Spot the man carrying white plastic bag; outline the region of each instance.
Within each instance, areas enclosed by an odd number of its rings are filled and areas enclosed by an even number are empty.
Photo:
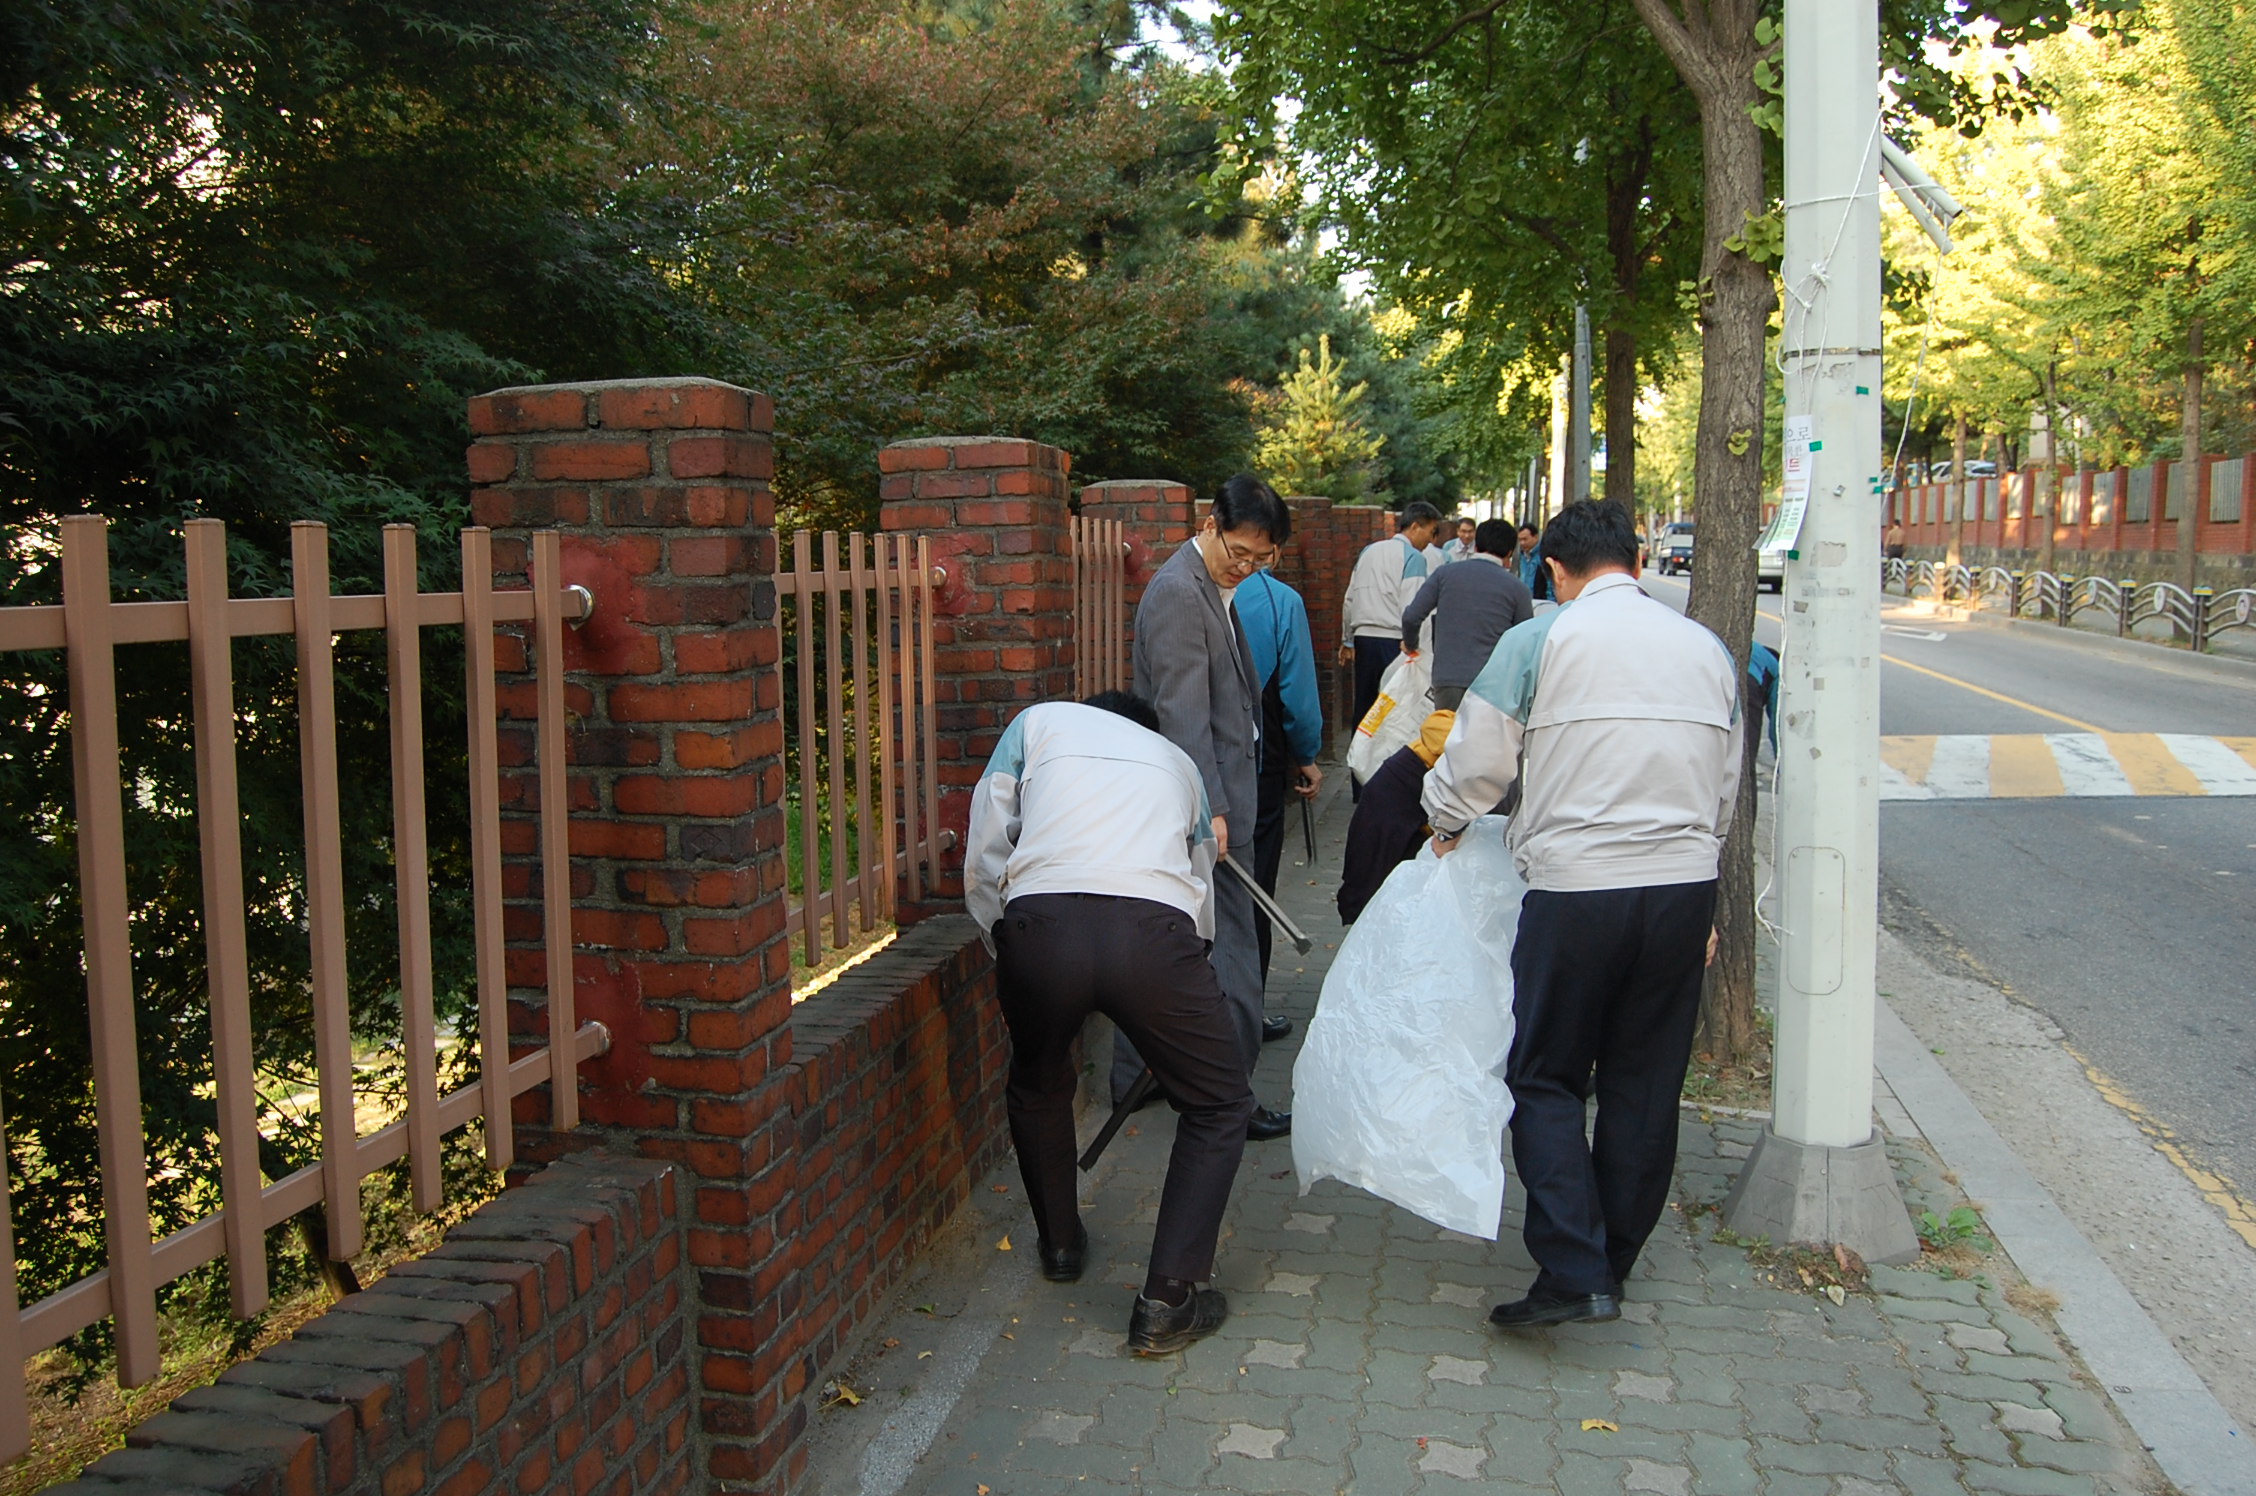
[[[1513,1107],[1502,1073],[1513,1035],[1510,956],[1523,884],[1513,868],[1500,819],[1487,817],[1466,834],[1459,849],[1444,861],[1428,849],[1390,875],[1342,942],[1296,1063],[1294,1159],[1302,1193],[1324,1176],[1355,1185],[1445,1227],[1492,1241],[1497,1235],[1504,1192],[1503,1135]]]

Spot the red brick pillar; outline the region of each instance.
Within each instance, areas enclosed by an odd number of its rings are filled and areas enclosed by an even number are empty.
[[[495,566],[507,585],[523,585],[530,530],[562,531],[564,576],[593,592],[593,618],[567,637],[576,991],[579,1015],[611,1027],[611,1052],[582,1066],[583,1130],[570,1139],[527,1128],[520,1149],[535,1160],[603,1139],[685,1167],[701,1434],[699,1490],[747,1490],[768,1479],[806,1418],[795,1388],[792,1144],[789,960],[784,930],[783,769],[772,525],[770,403],[764,395],[704,379],[674,379],[506,389],[470,401],[474,518],[495,528]],[[534,821],[517,808],[504,827],[512,890],[509,957],[513,984],[542,981]],[[521,729],[505,745],[504,807],[530,806],[531,744]]]
[[[880,451],[882,525],[885,531],[932,535],[934,560],[949,574],[937,604],[934,633],[939,823],[948,845],[932,875],[936,895],[921,906],[902,898],[897,915],[902,925],[960,905],[963,842],[972,790],[1005,725],[1024,705],[1071,698],[1073,683],[1072,563],[1068,528],[1069,454],[1052,446],[1000,436],[922,438],[893,443]]]
[[[1129,548],[1126,582],[1126,602],[1132,640],[1134,611],[1151,576],[1196,529],[1201,518],[1188,486],[1164,481],[1110,480],[1084,486],[1078,494],[1078,510],[1083,518],[1121,521]]]

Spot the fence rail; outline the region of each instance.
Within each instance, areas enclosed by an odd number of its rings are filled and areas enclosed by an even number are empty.
[[[925,897],[929,869],[939,865],[944,833],[939,831],[933,641],[934,595],[944,576],[934,567],[930,537],[797,532],[792,536],[790,569],[774,577],[796,659],[784,708],[787,738],[795,745],[800,893],[786,915],[810,967],[820,965],[826,948],[841,948],[894,918],[897,893],[905,880],[912,898]]]
[[[1127,543],[1123,521],[1075,516],[1070,521],[1069,535],[1074,564],[1075,693],[1082,698],[1102,691],[1129,689],[1132,679],[1128,655],[1127,606]]]
[[[331,1256],[342,1261],[362,1249],[361,1181],[406,1157],[418,1211],[439,1205],[442,1136],[483,1117],[486,1163],[501,1170],[513,1159],[510,1098],[552,1080],[556,1125],[576,1125],[575,1065],[609,1047],[601,1025],[573,1022],[564,775],[562,625],[591,611],[592,597],[562,584],[559,536],[533,536],[531,592],[493,590],[490,532],[476,527],[461,534],[462,592],[420,593],[413,526],[386,526],[382,595],[332,596],[326,526],[304,522],[292,526],[293,595],[280,599],[228,598],[224,525],[204,518],[186,524],[187,599],[173,602],[112,601],[106,519],[75,515],[60,522],[61,604],[0,608],[0,651],[66,650],[84,950],[107,1266],[27,1307],[20,1305],[6,1173],[0,1168],[0,1462],[17,1458],[29,1444],[25,1360],[107,1317],[115,1320],[119,1384],[142,1386],[160,1373],[157,1297],[162,1286],[224,1255],[237,1316],[256,1315],[268,1301],[264,1232],[317,1204],[326,1208]],[[160,1240],[152,1240],[136,1024],[117,707],[117,646],[172,641],[188,644],[222,1208]],[[261,1183],[231,641],[259,635],[295,636],[321,1159],[286,1176]],[[387,633],[403,1054],[407,1079],[405,1116],[362,1137],[358,1132],[348,998],[334,687],[335,634],[377,628]],[[421,699],[421,630],[465,628],[476,994],[481,1080],[441,1096],[432,984]],[[494,624],[532,624],[550,1033],[568,1035],[562,1060],[551,1047],[510,1058],[503,956],[503,896]]]
[[[2128,636],[2139,622],[2159,618],[2169,625],[2174,636],[2198,652],[2206,649],[2222,634],[2235,629],[2256,629],[2256,588],[2240,588],[2219,592],[2202,586],[2189,591],[2170,582],[2141,583],[2134,578],[2116,579],[1991,566],[1979,568],[1897,558],[1883,562],[1883,587],[1899,589],[1906,597],[1926,596],[1937,602],[1959,602],[1977,610],[1992,605],[2014,617],[2047,619],[2066,627],[2080,612],[2097,611],[2112,620],[2117,636]]]

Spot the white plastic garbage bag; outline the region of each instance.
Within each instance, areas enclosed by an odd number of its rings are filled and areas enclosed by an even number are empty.
[[[1347,765],[1358,783],[1366,781],[1386,760],[1415,739],[1431,710],[1429,667],[1423,655],[1396,657],[1382,676],[1378,695],[1357,726],[1347,754]]]
[[[1504,821],[1491,815],[1475,822],[1451,856],[1438,860],[1429,846],[1390,875],[1340,945],[1294,1067],[1292,1148],[1301,1194],[1324,1176],[1354,1184],[1446,1228],[1492,1240],[1497,1236],[1504,1193],[1504,1133],[1514,1105],[1502,1075],[1514,1032],[1510,956],[1524,886],[1504,844]]]

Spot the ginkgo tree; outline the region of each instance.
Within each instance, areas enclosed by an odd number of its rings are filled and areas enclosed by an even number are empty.
[[[1658,47],[1691,100],[1697,131],[1698,246],[1685,300],[1699,330],[1701,376],[1694,479],[1703,542],[1696,550],[1690,610],[1744,660],[1751,642],[1764,462],[1764,368],[1783,224],[1771,187],[1777,176],[1782,50],[1780,0],[1628,0],[1643,33],[1622,24],[1619,4],[1586,0],[1480,0],[1453,12],[1410,0],[1236,0],[1219,34],[1242,71],[1256,132],[1272,117],[1263,90],[1318,109],[1331,140],[1296,131],[1296,147],[1331,151],[1342,198],[1370,190],[1373,217],[1434,226],[1432,251],[1403,250],[1402,283],[1429,276],[1441,295],[1510,307],[1526,350],[1539,352],[1585,286],[1557,245],[1531,233],[1477,265],[1450,258],[1455,222],[1495,222],[1506,204],[1541,198],[1582,150],[1620,130],[1621,104],[1603,89],[1575,86],[1643,48]],[[1881,56],[1898,128],[1921,118],[1977,133],[1985,118],[2028,113],[2037,97],[2012,48],[2086,20],[2105,23],[2136,0],[1881,0]],[[1707,1005],[1707,1043],[1727,1059],[1755,1044],[1752,820],[1744,817],[1726,849],[1719,905],[1723,942]],[[1521,43],[1563,33],[1569,43],[1552,72],[1515,65]],[[1432,193],[1439,204],[1422,218],[1386,193],[1403,181]],[[1468,54],[1462,83],[1438,79],[1424,65],[1452,49]],[[1955,68],[1953,62],[1993,45],[2000,50],[1987,69]],[[1417,170],[1389,174],[1388,160],[1416,161]],[[1495,117],[1466,130],[1468,108]]]

